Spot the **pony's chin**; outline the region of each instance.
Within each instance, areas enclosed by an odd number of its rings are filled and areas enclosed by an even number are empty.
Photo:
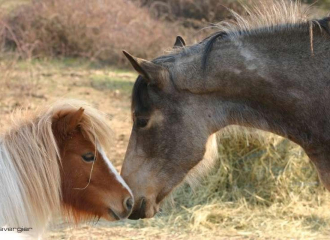
[[[103,215],[103,218],[107,220],[108,221],[117,221],[122,219],[110,208],[108,208],[107,211],[107,213]]]

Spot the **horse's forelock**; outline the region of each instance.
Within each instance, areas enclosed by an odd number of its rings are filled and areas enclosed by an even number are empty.
[[[151,108],[147,90],[148,83],[146,81],[142,76],[138,76],[134,85],[132,93],[132,97],[131,108],[132,116],[135,114],[145,113],[150,111],[150,107]]]

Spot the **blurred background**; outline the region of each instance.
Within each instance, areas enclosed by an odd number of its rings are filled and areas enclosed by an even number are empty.
[[[232,17],[227,7],[243,15],[244,10],[239,1],[227,0],[100,0],[0,0],[0,51],[12,51],[18,53],[20,58],[49,58],[78,57],[119,67],[128,66],[120,50],[124,49],[138,56],[146,58],[152,58],[161,53],[172,44],[176,35],[182,35],[191,43],[201,39],[210,33],[211,25]],[[327,10],[330,5],[330,0],[305,0],[305,2]],[[248,4],[254,0],[242,0],[241,3]]]
[[[109,122],[116,134],[113,148],[110,152],[111,159],[119,170],[126,150],[131,128],[130,100],[131,90],[137,75],[131,69],[122,53],[123,48],[137,57],[151,59],[171,49],[177,35],[184,36],[188,45],[196,43],[215,31],[214,25],[218,22],[232,18],[228,7],[243,15],[244,9],[240,3],[253,4],[253,0],[235,1],[231,0],[16,0],[0,0],[0,129],[4,129],[4,124],[10,117],[11,112],[19,108],[36,109],[39,105],[49,103],[61,98],[77,98],[90,102],[98,108],[107,113]],[[203,238],[208,239],[329,239],[330,231],[330,195],[319,182],[314,168],[300,147],[287,140],[272,134],[245,128],[231,127],[219,133],[219,157],[207,176],[199,178],[195,186],[184,185],[175,191],[165,204],[163,213],[151,220],[129,221],[110,223],[103,221],[88,223],[72,229],[63,219],[59,219],[50,226],[44,239],[199,239]],[[324,17],[330,13],[330,0],[305,0],[303,4],[312,4],[311,17]]]

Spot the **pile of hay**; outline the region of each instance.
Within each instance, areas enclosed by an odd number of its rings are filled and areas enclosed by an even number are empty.
[[[138,227],[158,228],[189,233],[212,235],[235,234],[256,237],[313,237],[324,236],[330,225],[330,209],[329,194],[319,181],[313,165],[300,147],[286,139],[275,135],[259,131],[236,128],[219,133],[219,158],[209,174],[201,179],[200,184],[192,188],[186,184],[175,191],[172,195],[172,204],[169,200],[164,207],[164,213],[152,220],[146,220],[138,223]]]

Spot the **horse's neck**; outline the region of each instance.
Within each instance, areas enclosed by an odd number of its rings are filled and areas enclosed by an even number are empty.
[[[314,163],[325,186],[330,190],[330,109],[328,105],[330,101],[330,70],[329,66],[330,50],[330,36],[325,33],[315,32],[312,42],[308,30],[289,32],[265,35],[261,38],[251,36],[246,38],[242,37],[236,41],[226,41],[221,47],[221,41],[218,42],[209,58],[209,64],[203,77],[199,74],[199,84],[190,84],[197,87],[191,92],[202,93],[210,96],[209,106],[216,114],[212,122],[214,131],[219,130],[227,125],[234,124],[252,127],[275,133],[284,136],[301,145]]]
[[[308,26],[306,28],[276,32],[255,33],[250,35],[246,34],[235,38],[230,38],[216,41],[208,57],[204,70],[200,70],[199,66],[195,64],[195,69],[191,69],[192,75],[189,80],[189,89],[198,93],[202,93],[219,92],[223,97],[236,98],[255,98],[259,95],[266,94],[270,97],[265,100],[267,100],[272,97],[281,100],[279,94],[284,93],[295,96],[300,93],[304,94],[309,92],[314,83],[325,86],[325,81],[329,80],[330,69],[328,69],[330,48],[330,37],[324,32],[323,37],[319,30],[314,33],[312,42],[309,33]],[[202,55],[204,53],[200,52],[196,54]],[[201,61],[197,57],[195,61]],[[187,68],[184,72],[189,72]]]
[[[330,130],[327,125],[330,118],[330,110],[326,107],[330,99],[330,91],[327,90],[330,78],[329,60],[330,52],[330,41],[329,36],[321,35],[320,30],[314,30],[313,43],[312,49],[308,26],[291,31],[285,30],[278,32],[241,36],[236,39],[225,39],[216,41],[210,54],[204,72],[198,63],[202,58],[202,51],[197,52],[195,58],[189,57],[189,64],[184,64],[185,60],[181,59],[177,61],[180,70],[174,71],[174,80],[178,71],[185,77],[178,77],[177,85],[182,89],[188,90],[194,93],[212,96],[210,103],[219,114],[218,128],[231,124],[254,127],[279,134],[287,137],[303,146],[316,142],[328,141],[327,137],[330,136]],[[193,69],[186,69],[193,64]]]

